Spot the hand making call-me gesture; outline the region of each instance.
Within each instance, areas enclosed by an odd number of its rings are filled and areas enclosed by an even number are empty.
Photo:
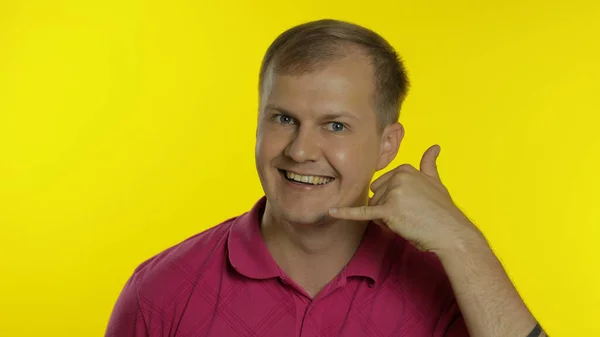
[[[367,206],[331,208],[330,215],[335,218],[351,220],[371,220],[377,223],[384,224],[397,234],[408,240],[421,250],[435,252],[454,248],[462,242],[470,238],[479,236],[479,231],[459,209],[454,203],[447,189],[442,183],[438,173],[436,161],[441,148],[435,144],[425,151],[420,163],[420,170],[408,164],[401,165],[381,176],[372,183],[371,188],[374,194]]]

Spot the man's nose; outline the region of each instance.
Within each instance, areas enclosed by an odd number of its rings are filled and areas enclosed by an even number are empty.
[[[309,161],[317,161],[321,153],[321,147],[318,133],[306,127],[299,127],[285,150],[285,155],[299,163]]]

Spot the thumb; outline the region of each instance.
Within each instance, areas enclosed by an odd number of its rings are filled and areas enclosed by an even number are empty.
[[[425,151],[420,163],[420,171],[431,177],[435,178],[440,179],[437,167],[437,159],[441,150],[440,145],[433,145]]]

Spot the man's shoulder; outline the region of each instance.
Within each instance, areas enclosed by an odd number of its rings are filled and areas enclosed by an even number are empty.
[[[169,289],[174,290],[187,283],[193,282],[212,268],[222,264],[226,258],[227,240],[231,228],[240,216],[225,220],[217,225],[196,234],[144,261],[135,269],[131,279],[137,286],[138,296],[150,296],[154,294],[168,295]]]

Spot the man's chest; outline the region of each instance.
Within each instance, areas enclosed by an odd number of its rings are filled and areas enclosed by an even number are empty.
[[[435,323],[411,297],[400,289],[396,291],[386,288],[368,286],[367,282],[355,280],[351,283],[330,289],[313,300],[277,281],[257,282],[221,287],[221,289],[191,294],[185,310],[180,311],[179,323],[173,337],[192,336],[196,337],[247,336],[263,337],[296,336],[308,337],[319,336],[360,337],[381,336],[412,337],[431,336]]]

